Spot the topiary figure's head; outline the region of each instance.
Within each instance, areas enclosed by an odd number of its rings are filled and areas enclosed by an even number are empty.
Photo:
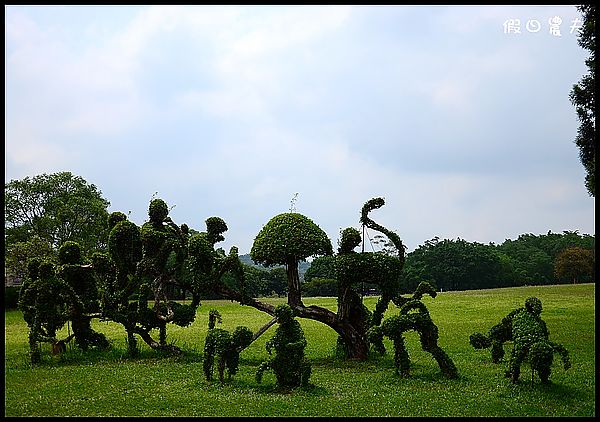
[[[293,310],[289,305],[285,304],[281,304],[276,307],[274,313],[278,323],[283,325],[288,324],[294,319],[294,314]]]
[[[127,220],[127,216],[123,213],[118,211],[114,212],[113,212],[108,216],[107,221],[109,232],[118,222],[122,221]]]
[[[123,220],[118,222],[112,229],[109,234],[108,243],[108,248],[109,254],[113,261],[120,270],[127,271],[134,271],[137,263],[142,257],[142,246],[140,230],[136,224],[128,220]]]
[[[253,335],[252,331],[248,328],[244,326],[237,326],[232,335],[232,343],[236,349],[241,349],[245,348],[252,343]]]
[[[204,222],[206,223],[208,239],[213,245],[218,242],[225,240],[225,238],[221,235],[228,230],[228,228],[224,220],[219,217],[210,217]]]
[[[55,267],[53,263],[48,261],[45,261],[41,262],[38,268],[38,274],[40,279],[43,280],[48,280],[54,276],[55,274]]]
[[[73,241],[65,241],[60,247],[58,253],[59,262],[62,264],[71,265],[80,264],[82,257],[81,253],[81,249],[78,243]]]
[[[541,314],[542,310],[542,304],[540,300],[536,297],[531,297],[526,299],[525,304],[525,308],[526,308],[528,312],[532,313],[534,315],[538,316]]]
[[[158,198],[151,201],[149,207],[149,218],[152,223],[162,223],[167,217],[169,212],[167,204],[161,199]]]
[[[341,232],[341,236],[338,251],[340,254],[344,253],[348,253],[352,252],[354,248],[358,246],[362,241],[360,233],[357,229],[350,227],[345,229]]]
[[[328,255],[333,255],[332,244],[325,232],[310,219],[298,213],[283,213],[272,218],[262,229],[255,238],[250,254],[253,262],[269,266],[275,264],[287,264],[291,262],[297,262],[311,256]]]
[[[38,278],[39,276],[39,268],[42,262],[42,259],[38,257],[32,257],[34,258],[30,258],[27,262],[27,274],[29,278],[29,279],[34,280]]]

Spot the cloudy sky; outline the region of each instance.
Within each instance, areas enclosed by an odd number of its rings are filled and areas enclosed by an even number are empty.
[[[166,200],[175,221],[203,231],[206,218],[219,215],[230,227],[220,247],[238,246],[241,253],[248,253],[259,230],[275,215],[292,210],[308,216],[326,232],[336,248],[341,228],[357,227],[361,206],[372,197],[383,196],[387,205],[371,214],[372,219],[397,232],[411,251],[433,237],[497,244],[525,233],[540,234],[570,230],[594,234],[594,201],[584,187],[584,172],[574,140],[578,126],[575,110],[568,98],[571,88],[587,71],[584,61],[588,54],[577,43],[578,12],[574,6],[191,6],[78,6],[5,6],[5,181],[67,170],[97,186],[111,203],[109,210],[126,212],[137,225],[146,221],[148,204],[153,196]],[[551,33],[551,23],[559,22],[560,36]]]

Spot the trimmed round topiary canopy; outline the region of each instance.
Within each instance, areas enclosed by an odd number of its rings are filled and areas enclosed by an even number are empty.
[[[282,213],[272,218],[262,229],[255,238],[251,251],[251,257],[254,262],[268,266],[275,264],[286,264],[291,261],[299,261],[311,256],[326,255],[331,255],[333,251],[331,242],[324,231],[309,218],[299,213]]]

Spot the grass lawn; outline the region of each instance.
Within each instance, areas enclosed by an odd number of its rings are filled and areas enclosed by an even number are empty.
[[[222,385],[218,381],[206,382],[202,368],[202,353],[210,308],[218,309],[224,318],[220,327],[231,331],[238,325],[245,325],[254,331],[270,320],[269,316],[252,308],[227,301],[203,301],[194,324],[186,328],[168,327],[168,340],[185,350],[184,357],[171,357],[154,352],[140,340],[142,355],[134,360],[126,356],[125,332],[119,324],[95,321],[94,328],[107,336],[113,345],[112,351],[82,353],[71,346],[62,356],[51,356],[45,344],[42,364],[31,366],[28,354],[28,329],[19,311],[5,311],[5,416],[365,416],[467,417],[472,416],[595,416],[595,284],[526,287],[440,293],[435,299],[427,296],[423,299],[439,332],[439,343],[457,366],[460,378],[456,380],[445,380],[432,356],[421,350],[417,333],[407,333],[407,346],[412,362],[410,378],[399,378],[394,372],[392,344],[386,340],[387,354],[383,356],[374,355],[364,362],[344,361],[334,357],[336,333],[327,326],[311,320],[300,319],[308,342],[306,352],[312,366],[311,386],[285,394],[274,392],[275,379],[272,372],[265,372],[262,384],[257,384],[254,377],[259,364],[268,357],[264,344],[274,333],[274,326],[241,354],[239,373]],[[544,308],[542,315],[550,332],[550,340],[564,345],[570,353],[572,367],[565,371],[557,354],[554,359],[550,385],[541,385],[537,377],[532,387],[530,366],[523,365],[520,382],[514,386],[504,375],[506,363],[492,364],[489,350],[474,350],[469,343],[469,335],[476,331],[485,333],[513,309],[523,306],[526,298],[531,296],[540,298]],[[305,298],[304,303],[336,309],[336,298]],[[365,297],[365,304],[373,310],[377,297]],[[283,303],[285,299],[264,299],[274,304]],[[509,357],[512,344],[507,343],[505,360]],[[385,316],[393,315],[397,311],[392,305]],[[66,327],[60,337],[68,335]]]

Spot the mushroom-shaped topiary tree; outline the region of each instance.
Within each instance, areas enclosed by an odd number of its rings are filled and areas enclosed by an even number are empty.
[[[311,257],[321,255],[329,255],[333,254],[331,242],[323,230],[318,227],[310,218],[298,213],[282,213],[272,218],[262,229],[255,238],[250,254],[253,261],[266,266],[280,264],[286,266],[288,283],[288,304],[293,308],[303,305],[302,301],[298,268],[299,261]]]

